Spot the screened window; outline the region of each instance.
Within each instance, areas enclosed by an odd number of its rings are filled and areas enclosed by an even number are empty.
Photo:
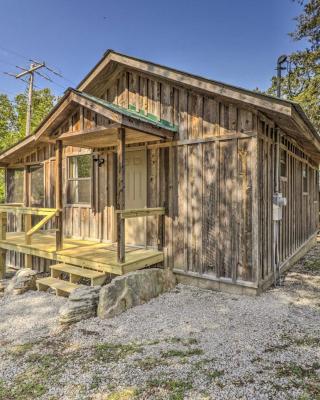
[[[91,155],[81,155],[79,156],[74,156],[68,157],[68,191],[67,195],[69,204],[89,204],[91,201],[91,164],[92,160]]]
[[[306,164],[303,164],[302,169],[302,177],[303,183],[302,181],[303,187],[303,192],[306,193],[308,192],[308,168]]]
[[[5,200],[9,203],[23,203],[24,174],[24,169],[8,169],[7,172],[7,183],[6,187],[7,191],[7,200]]]
[[[30,205],[33,207],[44,207],[44,172],[43,165],[34,165],[30,167]]]
[[[287,175],[287,163],[286,152],[283,150],[281,150],[280,155],[280,167],[281,177],[286,177]]]

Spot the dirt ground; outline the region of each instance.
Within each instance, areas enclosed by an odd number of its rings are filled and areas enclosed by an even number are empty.
[[[185,399],[320,399],[320,243],[287,273],[282,287],[272,289],[257,298],[208,291],[180,285],[176,289],[110,320],[103,321],[93,318],[62,330],[57,323],[57,312],[65,300],[42,292],[29,292],[20,296],[0,298],[0,400],[46,399],[50,400],[71,399],[109,400],[158,399],[180,400]]]

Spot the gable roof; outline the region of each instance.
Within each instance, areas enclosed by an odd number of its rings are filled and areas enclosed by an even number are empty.
[[[267,112],[270,118],[274,114],[283,115],[294,120],[299,127],[308,133],[309,139],[314,142],[318,142],[318,149],[320,149],[320,136],[300,105],[298,103],[253,91],[196,75],[159,64],[123,54],[110,49],[106,51],[101,59],[82,80],[76,88],[82,91],[89,91],[94,81],[105,71],[107,67],[113,64],[118,64],[172,81],[178,84],[193,88],[215,95],[230,99],[256,108],[263,112]]]

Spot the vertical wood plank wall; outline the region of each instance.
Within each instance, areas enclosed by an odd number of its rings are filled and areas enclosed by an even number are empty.
[[[252,134],[257,131],[257,117],[253,112],[196,91],[173,85],[169,82],[156,80],[152,77],[132,71],[122,71],[119,76],[102,91],[100,88],[99,95],[109,101],[151,117],[158,121],[163,120],[179,127],[178,140],[215,138],[219,140],[167,148],[154,147],[147,150],[148,156],[148,207],[167,206],[165,226],[165,246],[167,250],[167,264],[176,270],[202,275],[225,278],[234,282],[238,280],[253,281],[258,277],[253,264],[253,226],[252,217],[253,203],[252,192],[254,160],[256,159],[256,140],[251,138],[233,138],[229,136],[241,133]],[[147,223],[147,237],[148,245],[155,245],[157,240],[156,221],[150,218]]]
[[[318,170],[317,166],[298,145],[284,135],[282,139],[280,148],[283,153],[285,162],[285,172],[280,173],[280,191],[287,200],[287,205],[282,209],[283,217],[280,223],[280,239],[279,248],[280,264],[286,260],[313,235],[317,232],[319,216],[318,193]],[[262,282],[274,274],[272,268],[273,248],[273,231],[272,214],[273,210],[272,199],[274,188],[275,138],[275,128],[273,122],[264,117],[259,117],[259,138],[258,153],[259,167],[258,171],[259,181],[259,265]],[[308,182],[307,193],[303,189],[303,181],[302,168],[304,164],[307,169],[307,178]]]

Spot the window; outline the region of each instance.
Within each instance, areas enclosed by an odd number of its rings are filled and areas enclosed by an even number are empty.
[[[24,177],[24,169],[8,169],[7,172],[7,179],[6,183],[7,197],[6,201],[9,203],[23,203],[24,199],[23,199]]]
[[[34,165],[30,167],[30,206],[35,207],[44,207],[44,176],[43,165]]]
[[[303,180],[302,184],[303,188],[303,192],[306,193],[308,192],[308,168],[306,164],[303,164],[302,167],[302,180]]]
[[[285,150],[281,150],[280,153],[280,171],[281,177],[287,177],[287,163],[286,154]]]
[[[91,165],[92,159],[91,155],[81,155],[79,156],[74,156],[68,157],[68,185],[67,198],[69,204],[89,204],[91,201]]]

